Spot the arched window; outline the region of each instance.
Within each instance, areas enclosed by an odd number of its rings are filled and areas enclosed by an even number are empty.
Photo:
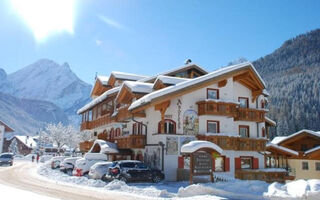
[[[134,123],[132,129],[132,134],[135,135],[142,135],[142,123]]]
[[[265,108],[265,100],[262,99],[261,102],[261,108]]]
[[[176,134],[176,125],[175,121],[174,121],[170,119],[165,119],[164,122],[164,133],[171,134]],[[161,120],[158,124],[158,132],[161,133]]]
[[[115,137],[120,137],[121,133],[120,127],[119,129],[118,127],[115,131]]]

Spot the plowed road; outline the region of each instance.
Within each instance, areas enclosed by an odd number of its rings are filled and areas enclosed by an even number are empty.
[[[83,188],[84,187],[74,187],[66,185],[61,185],[51,181],[47,181],[38,177],[35,173],[29,173],[36,169],[36,164],[34,163],[23,161],[16,161],[12,167],[0,167],[0,184],[6,185],[20,189],[30,191],[42,195],[64,200],[124,200],[141,199],[135,196],[131,196],[114,192],[106,193],[108,192],[101,192]]]

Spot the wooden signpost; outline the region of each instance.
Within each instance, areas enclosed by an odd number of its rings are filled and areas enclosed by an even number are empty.
[[[210,175],[210,181],[213,182],[213,158],[211,154],[207,152],[195,152],[190,154],[190,184],[192,184],[194,175]]]

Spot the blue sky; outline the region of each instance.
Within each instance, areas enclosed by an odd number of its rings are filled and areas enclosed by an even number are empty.
[[[51,34],[41,41],[37,40],[32,30],[12,7],[12,0],[0,1],[0,67],[11,73],[41,58],[48,58],[61,63],[68,62],[73,70],[80,78],[89,83],[93,83],[95,73],[108,75],[112,71],[122,71],[140,74],[149,75],[182,65],[187,58],[191,58],[195,62],[210,71],[225,65],[229,62],[243,56],[251,61],[275,51],[284,41],[297,35],[320,27],[320,1],[305,1],[283,0],[279,1],[241,0],[228,1],[200,0],[158,0],[79,0],[75,0],[72,33],[66,31]],[[55,14],[59,16],[59,9]]]

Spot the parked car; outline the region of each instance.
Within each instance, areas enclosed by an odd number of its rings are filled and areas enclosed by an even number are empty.
[[[156,183],[162,181],[165,177],[165,176],[160,170],[152,169],[151,169],[145,164],[140,161],[126,160],[122,161],[115,161],[111,167],[109,169],[109,174],[107,174],[101,179],[110,181],[116,179],[126,182],[147,181],[151,181]]]
[[[76,161],[82,158],[83,157],[69,157],[71,158],[67,158],[63,160],[60,164],[60,171],[69,174],[67,175],[72,175],[72,172],[74,168]]]
[[[100,162],[96,163],[92,166],[91,167],[89,171],[89,175],[88,173],[90,179],[101,179],[105,174],[109,173],[109,167],[114,163],[110,162]]]
[[[13,166],[11,165],[13,165],[13,159],[14,155],[11,153],[4,153],[0,154],[0,166],[7,165]]]
[[[108,156],[106,154],[98,153],[89,153],[85,154],[84,158],[77,160],[73,171],[73,175],[76,176],[88,176],[89,171],[91,166],[93,166],[95,163],[108,160]]]
[[[50,159],[51,168],[54,169],[56,169],[60,167],[60,163],[67,157],[65,156],[56,156],[58,157],[54,157]]]

